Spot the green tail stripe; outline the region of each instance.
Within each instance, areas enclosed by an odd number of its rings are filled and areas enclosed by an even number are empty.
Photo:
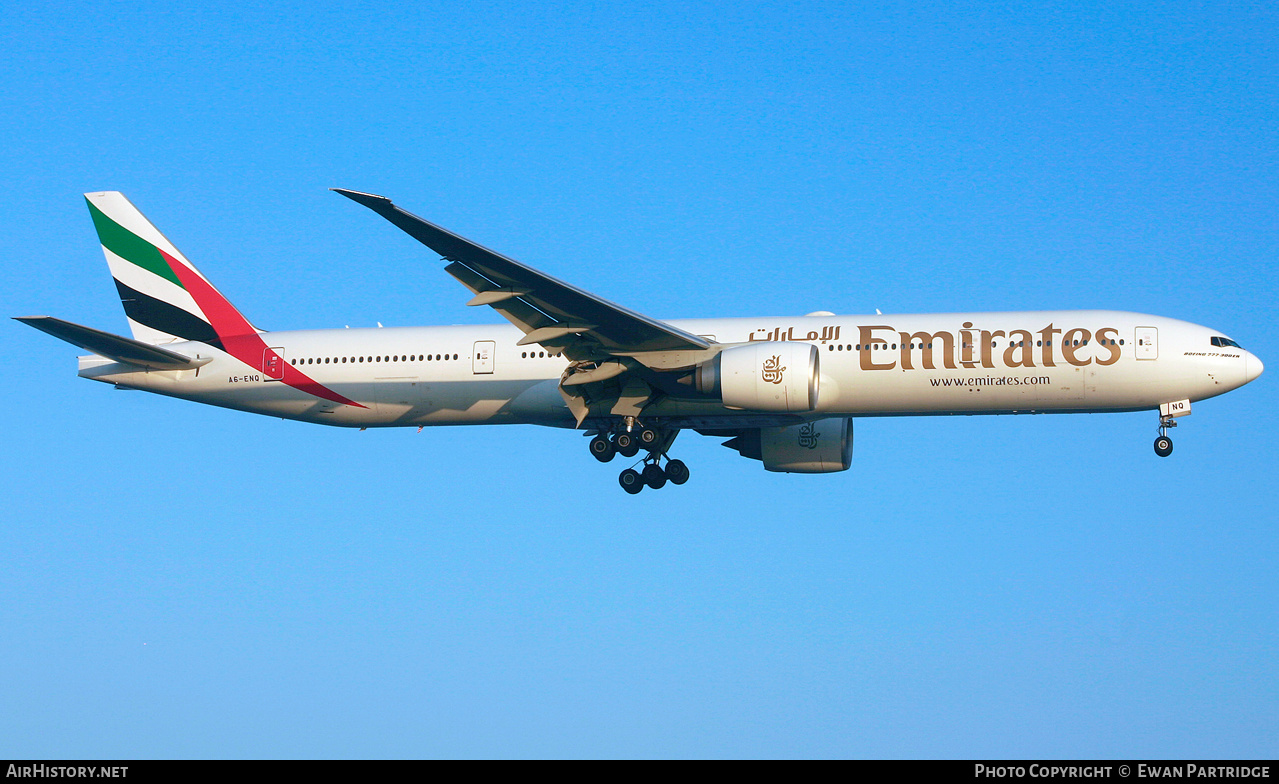
[[[155,246],[116,223],[97,208],[92,201],[86,199],[96,229],[102,245],[116,255],[140,267],[164,278],[181,287],[182,283]]]

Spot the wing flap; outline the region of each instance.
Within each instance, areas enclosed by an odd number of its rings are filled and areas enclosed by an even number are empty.
[[[488,303],[495,311],[526,333],[555,324],[555,320],[518,297],[514,297]],[[452,262],[445,267],[445,271],[478,296],[493,289],[494,283],[460,262]]]

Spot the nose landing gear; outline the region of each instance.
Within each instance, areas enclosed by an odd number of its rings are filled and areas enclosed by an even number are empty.
[[[1160,415],[1159,435],[1154,442],[1154,450],[1157,455],[1161,457],[1168,457],[1173,452],[1173,443],[1171,438],[1167,436],[1166,431],[1169,428],[1178,426],[1175,420],[1171,415]]]

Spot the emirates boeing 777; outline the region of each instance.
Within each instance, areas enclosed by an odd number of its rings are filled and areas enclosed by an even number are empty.
[[[660,321],[597,297],[416,217],[381,196],[334,189],[386,219],[442,257],[447,271],[474,295],[467,304],[495,309],[510,325],[315,330],[270,332],[255,327],[119,192],[86,193],[88,206],[132,331],[132,339],[42,315],[17,319],[92,353],[79,358],[80,377],[253,413],[353,428],[491,424],[530,424],[577,429],[590,436],[589,451],[599,461],[642,455],[618,480],[629,493],[687,482],[689,469],[668,454],[681,429],[727,439],[724,444],[772,471],[825,474],[850,468],[854,418],[874,416],[1158,411],[1157,455],[1173,452],[1167,430],[1197,402],[1242,386],[1262,374],[1263,363],[1219,330],[1159,316],[1100,310],[840,316],[824,311],[795,316]]]

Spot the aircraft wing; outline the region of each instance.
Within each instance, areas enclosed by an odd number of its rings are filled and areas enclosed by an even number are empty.
[[[705,350],[712,342],[608,301],[481,246],[399,208],[385,197],[334,187],[334,191],[364,205],[451,262],[445,269],[476,294],[468,305],[489,305],[526,333],[520,344],[538,343],[554,349],[569,346],[588,350],[571,354],[617,355],[656,351]]]

